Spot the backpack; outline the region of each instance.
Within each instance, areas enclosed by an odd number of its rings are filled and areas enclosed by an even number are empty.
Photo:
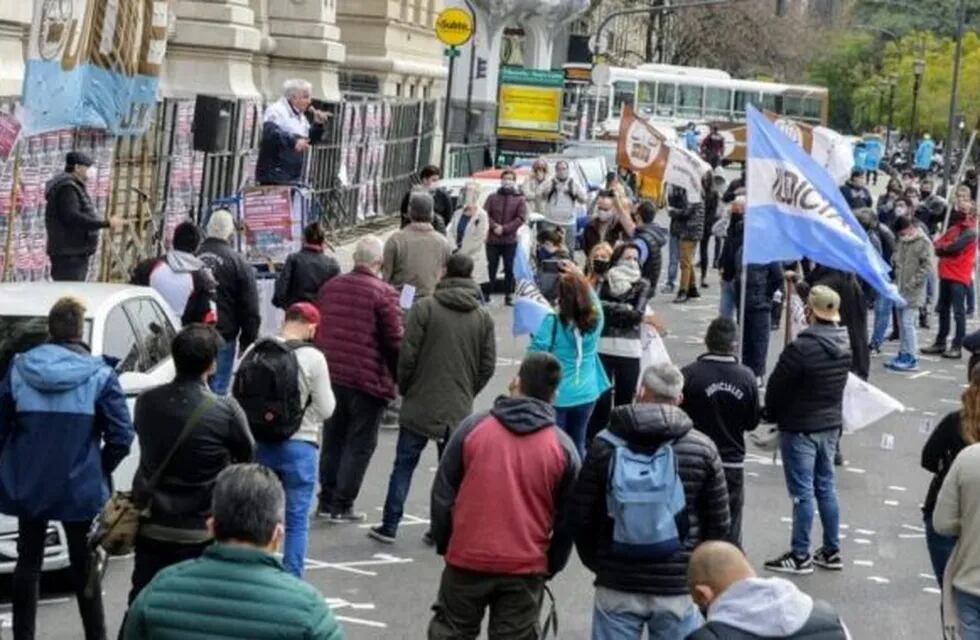
[[[312,401],[310,397],[303,403],[299,385],[300,367],[295,351],[310,344],[297,341],[283,342],[267,337],[257,342],[241,361],[235,377],[232,393],[245,412],[252,434],[257,441],[274,443],[288,440],[299,430],[306,409]]]
[[[676,457],[670,444],[659,447],[653,454],[640,453],[630,450],[626,441],[605,429],[597,436],[614,446],[615,452],[609,471],[606,495],[608,516],[614,521],[611,554],[622,558],[661,561],[666,560],[682,549],[682,540],[686,532],[686,503],[683,485],[678,473]]]

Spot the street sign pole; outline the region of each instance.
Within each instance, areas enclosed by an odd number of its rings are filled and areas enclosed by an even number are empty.
[[[448,141],[450,133],[449,124],[451,109],[455,62],[460,53],[459,47],[470,41],[475,30],[475,19],[474,14],[459,7],[450,7],[441,12],[435,22],[435,33],[438,39],[447,47],[444,52],[449,59],[442,126],[442,144],[440,158],[440,166],[443,176],[448,176],[446,164]],[[471,56],[475,53],[475,49],[471,49]],[[469,109],[467,106],[467,118]]]
[[[455,60],[460,51],[454,46],[450,46],[445,52],[449,59],[448,74],[442,126],[443,128],[443,134],[440,161],[440,168],[444,175],[448,175],[446,164],[448,141],[450,129],[449,124],[455,64]]]

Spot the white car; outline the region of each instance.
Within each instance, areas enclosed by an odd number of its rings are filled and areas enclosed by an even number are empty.
[[[85,340],[94,355],[107,355],[120,361],[116,368],[131,413],[138,393],[172,380],[175,372],[170,353],[170,345],[180,325],[170,308],[153,289],[138,286],[90,283],[60,283],[33,282],[0,284],[0,377],[6,374],[14,355],[38,345],[46,339],[48,311],[58,299],[68,295],[78,299],[86,306]],[[60,570],[69,566],[66,539],[61,523],[51,522],[45,542],[44,571]],[[0,514],[0,574],[12,572],[16,559],[17,523],[15,518]],[[114,489],[129,490],[139,461],[138,445],[134,437],[132,450],[113,474]]]

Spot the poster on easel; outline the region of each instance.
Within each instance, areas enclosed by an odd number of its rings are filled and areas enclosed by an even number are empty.
[[[244,227],[245,249],[246,260],[255,264],[283,263],[288,255],[300,249],[303,222],[301,198],[294,198],[292,187],[266,186],[245,190],[242,195],[241,210],[241,221]]]

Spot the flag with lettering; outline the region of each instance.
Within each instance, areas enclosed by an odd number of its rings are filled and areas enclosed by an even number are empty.
[[[512,332],[514,336],[533,334],[537,331],[546,316],[554,311],[537,286],[531,261],[530,230],[524,226],[518,234],[518,244],[513,268],[516,285],[513,316]]]
[[[761,112],[750,106],[748,110],[748,134],[747,203],[743,257],[743,264],[764,264],[808,258],[822,265],[856,274],[882,295],[904,306],[904,302],[889,277],[889,268],[870,242],[866,233],[857,221],[832,178],[813,158],[769,121]]]

